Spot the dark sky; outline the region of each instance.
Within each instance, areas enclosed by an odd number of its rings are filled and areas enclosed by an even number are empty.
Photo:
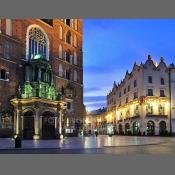
[[[159,62],[160,57],[162,56],[167,64],[169,64],[175,60],[175,20],[135,20],[131,19],[127,20],[111,19],[87,19],[83,21],[83,41],[84,63],[84,103],[89,111],[101,107],[106,106],[106,95],[112,87],[115,80],[117,82],[124,78],[125,73],[128,68],[130,72],[132,68],[135,61],[139,64],[147,59],[147,55],[151,54],[152,58],[155,62]]]

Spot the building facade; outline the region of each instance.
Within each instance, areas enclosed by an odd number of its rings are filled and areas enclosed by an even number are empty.
[[[169,132],[175,134],[175,122],[174,124],[175,116],[175,68],[173,64],[167,66],[162,57],[158,64],[154,63],[150,55],[149,56],[145,63],[138,65],[135,63],[131,72],[126,71],[125,78],[119,83],[114,82],[113,88],[107,95],[107,117],[112,117],[114,122],[113,123],[118,134],[149,135],[164,135]]]
[[[65,129],[79,129],[83,120],[83,113],[84,109],[83,104],[83,73],[82,42],[82,19],[0,19],[0,104],[1,126],[4,127],[4,118],[8,116],[11,124],[10,127],[15,129],[15,120],[14,113],[16,101],[11,100],[17,98],[19,92],[26,82],[30,82],[34,80],[30,78],[30,75],[35,76],[41,76],[39,81],[44,80],[42,81],[50,80],[55,87],[56,92],[59,92],[64,95],[64,100],[67,105],[67,109],[64,113],[63,122]],[[40,61],[36,64],[39,64],[35,70],[31,71],[26,65],[32,60],[39,60],[40,57],[44,58],[46,64]],[[30,88],[26,86],[28,89],[25,95],[31,98],[36,97],[36,94],[31,96],[29,92]],[[50,69],[45,69],[46,65],[50,65]],[[38,97],[48,99],[44,95]],[[36,108],[32,115],[36,116]]]

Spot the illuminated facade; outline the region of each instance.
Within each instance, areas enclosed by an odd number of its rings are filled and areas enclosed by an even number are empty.
[[[39,131],[35,133],[36,127],[35,121],[44,120],[44,119],[35,118],[30,121],[23,119],[23,116],[42,116],[54,116],[55,120],[50,122],[59,130],[60,122],[56,127],[56,118],[60,119],[58,114],[59,112],[58,107],[66,102],[68,110],[64,111],[62,122],[63,129],[80,130],[82,125],[84,108],[83,103],[83,78],[82,55],[82,19],[0,19],[0,98],[0,112],[1,118],[8,115],[13,126],[15,133],[17,134],[19,130],[24,129],[28,130],[26,135],[30,135],[29,130],[32,132],[35,137],[42,134],[41,122],[38,122]],[[21,125],[16,118],[17,114],[20,116]],[[28,112],[24,106],[29,107],[31,105],[30,109]],[[39,105],[40,110],[35,110],[39,108],[34,106]],[[33,107],[31,104],[32,100],[34,102]],[[49,130],[54,130],[53,128]]]
[[[146,135],[164,135],[168,132],[175,133],[175,80],[175,67],[172,63],[170,66],[167,66],[161,57],[159,64],[154,63],[149,54],[149,56],[145,63],[141,63],[140,65],[134,64],[133,69],[130,73],[127,70],[125,77],[121,82],[117,84],[114,81],[114,86],[110,92],[107,96],[107,117],[112,117],[118,134],[128,134],[139,135],[137,134]]]

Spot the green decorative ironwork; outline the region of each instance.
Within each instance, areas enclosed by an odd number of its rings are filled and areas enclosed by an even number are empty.
[[[58,100],[62,99],[62,95],[61,92],[57,92],[57,91],[53,83],[53,80],[51,72],[51,66],[48,61],[44,60],[42,55],[39,54],[35,56],[35,58],[29,61],[28,65],[30,68],[32,72],[28,71],[26,71],[27,74],[32,73],[28,76],[25,77],[30,77],[30,75],[34,77],[35,77],[36,74],[38,78],[35,78],[31,81],[26,80],[26,81],[22,87],[22,88],[18,93],[18,97],[20,97],[24,99],[27,99],[33,97],[37,97],[52,100]],[[47,78],[49,75],[49,81],[45,82],[45,79],[42,79],[41,74],[41,70],[46,73],[47,71]],[[37,70],[39,71],[36,71]]]

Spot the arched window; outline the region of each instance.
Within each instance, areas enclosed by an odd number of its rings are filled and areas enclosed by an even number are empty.
[[[74,70],[74,81],[78,82],[77,81],[77,72],[78,71]]]
[[[48,60],[49,59],[48,52],[49,47],[48,44],[48,38],[45,37],[47,37],[39,27],[34,27],[30,28],[30,29],[28,33],[27,47],[28,59],[32,59],[33,58],[38,54],[42,55],[44,58]]]
[[[63,69],[62,64],[59,64],[59,76],[63,77]]]
[[[12,34],[12,19],[6,19],[6,34],[11,36]]]
[[[63,53],[62,49],[62,45],[59,45],[59,58],[62,58]]]
[[[62,41],[63,38],[63,30],[62,26],[60,26],[59,37]]]
[[[77,37],[78,36],[74,35],[74,46],[77,47]]]
[[[71,44],[71,34],[69,30],[66,34],[66,42],[69,44]]]
[[[148,120],[147,127],[147,135],[154,135],[155,133],[155,126],[154,122],[150,120],[149,122]]]
[[[74,64],[77,65],[77,54],[78,53],[74,52]]]

